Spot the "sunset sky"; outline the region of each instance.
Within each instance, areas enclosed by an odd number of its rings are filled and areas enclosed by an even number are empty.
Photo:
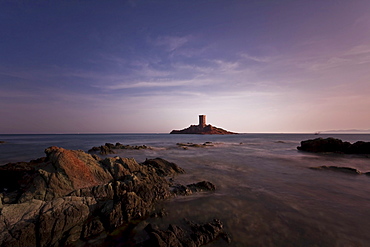
[[[247,133],[261,133],[310,132],[346,129],[370,129],[370,1],[366,0],[282,0],[228,1],[224,0],[110,1],[10,1],[0,1],[0,133],[168,133],[173,129],[181,129],[198,123],[198,114],[206,114],[208,123],[231,131]]]

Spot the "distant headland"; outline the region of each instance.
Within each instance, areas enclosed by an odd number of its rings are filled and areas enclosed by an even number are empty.
[[[206,125],[206,115],[199,115],[199,124],[197,125],[191,125],[190,127],[180,130],[173,130],[169,133],[172,134],[217,134],[221,135],[232,134],[239,134],[237,133],[232,132],[210,125]]]

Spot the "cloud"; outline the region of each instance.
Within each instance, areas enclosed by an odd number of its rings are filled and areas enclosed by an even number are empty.
[[[370,45],[358,45],[356,46],[355,46],[351,48],[343,54],[346,55],[357,55],[370,54]]]
[[[326,67],[337,67],[341,66],[352,65],[368,63],[370,62],[370,46],[368,45],[357,45],[340,54],[336,57],[330,57],[330,58],[326,60]]]
[[[240,66],[239,62],[235,61],[231,62],[218,59],[219,60],[211,60],[217,67],[216,66],[215,70],[223,72],[227,72],[228,73],[233,72],[240,71]]]
[[[174,70],[177,71],[181,71],[194,74],[201,75],[212,73],[214,72],[215,68],[210,65],[197,65],[189,63],[178,62],[173,64],[172,65]]]
[[[171,71],[168,67],[170,66],[164,66],[168,68],[156,69],[152,64],[147,63],[143,64],[142,64],[136,68],[130,71],[133,73],[137,76],[141,77],[160,78],[167,77],[174,74],[173,73],[172,70]]]
[[[273,59],[270,57],[260,57],[248,55],[247,53],[244,53],[240,55],[242,58],[253,61],[261,63],[266,63],[271,61]]]
[[[370,63],[370,45],[363,44],[349,46],[345,49],[332,46],[334,47],[321,50],[318,48],[310,47],[310,49],[293,49],[288,52],[286,52],[272,56],[268,56],[264,63],[247,64],[244,68],[249,68],[251,73],[254,78],[267,79],[272,81],[274,85],[279,85],[289,90],[293,89],[291,86],[300,90],[315,90],[315,86],[322,88],[330,89],[340,83],[348,83],[348,80],[352,81],[359,80],[366,75],[363,68],[366,64]],[[249,54],[240,56],[248,58]],[[239,60],[240,64],[243,65],[243,60]]]
[[[164,81],[160,82],[150,81],[140,81],[142,82],[128,83],[124,82],[113,85],[107,86],[104,88],[111,90],[123,89],[134,88],[149,88],[168,87],[173,87],[185,85],[190,81]]]
[[[337,68],[346,65],[350,64],[352,62],[351,59],[347,59],[342,57],[331,57],[322,61],[318,61],[311,64],[308,67],[309,70],[318,71],[326,70],[328,69]]]
[[[190,40],[190,36],[185,36],[181,37],[177,36],[161,36],[163,37],[159,37],[152,43],[157,46],[161,46],[165,47],[165,50],[169,52],[170,52],[174,51],[178,49],[188,42]]]
[[[187,86],[191,88],[194,88],[213,83],[213,81],[209,79],[204,79],[195,77],[195,78],[187,80],[175,79],[171,79],[160,81],[149,81],[129,82],[125,82],[109,85],[98,86],[100,87],[104,87],[104,89],[113,90],[125,89],[136,88],[170,88],[174,87]]]
[[[50,78],[57,75],[61,75],[60,71],[55,71],[52,67],[48,67],[47,69],[36,68],[38,69],[33,68],[29,68],[9,67],[1,66],[0,69],[0,75],[10,77],[33,81],[34,80],[39,80],[47,78]]]
[[[1,90],[0,91],[0,102],[4,99],[3,104],[5,104],[11,100],[17,101],[22,100],[34,100],[37,98],[35,94],[30,92],[24,91],[20,89],[15,90],[9,89],[3,89]]]

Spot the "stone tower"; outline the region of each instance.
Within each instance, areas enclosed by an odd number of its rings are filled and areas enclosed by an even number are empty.
[[[206,126],[206,115],[199,115],[199,126],[204,127]]]

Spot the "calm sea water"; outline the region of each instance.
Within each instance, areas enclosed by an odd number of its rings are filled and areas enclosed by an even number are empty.
[[[199,222],[206,222],[219,217],[225,224],[225,229],[231,234],[232,242],[229,246],[368,246],[370,242],[370,177],[363,175],[352,175],[329,171],[319,171],[307,169],[314,166],[329,165],[353,167],[365,172],[370,171],[370,158],[362,156],[325,154],[312,154],[296,151],[300,141],[318,137],[310,134],[248,134],[217,136],[199,135],[137,134],[101,134],[83,135],[0,135],[0,141],[7,142],[0,145],[0,165],[10,162],[27,161],[44,156],[43,150],[51,145],[71,149],[81,149],[86,151],[92,147],[102,145],[106,142],[150,146],[151,150],[124,150],[116,155],[127,157],[134,157],[139,163],[148,158],[160,157],[176,163],[188,172],[176,178],[177,182],[187,184],[204,180],[212,181],[218,187],[215,193],[203,193],[186,197],[178,197],[159,205],[168,211],[168,215],[162,219],[148,219],[138,225],[136,229],[138,240],[145,237],[138,233],[148,223],[154,223],[164,228],[170,223],[182,225],[185,218]],[[329,136],[352,142],[360,140],[370,142],[370,135],[359,134],[355,135],[319,135],[324,138]],[[203,143],[208,141],[214,144],[210,147],[181,149],[175,145],[179,142]],[[219,240],[208,246],[225,246],[225,242]]]

